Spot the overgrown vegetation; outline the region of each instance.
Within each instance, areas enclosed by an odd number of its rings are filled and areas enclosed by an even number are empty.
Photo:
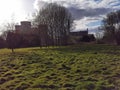
[[[38,49],[40,48],[32,48],[16,49],[14,54],[12,53],[7,49],[1,49],[0,52],[0,90],[120,90],[120,48],[119,46],[101,45],[83,45],[79,46],[70,46],[57,48],[44,48]]]

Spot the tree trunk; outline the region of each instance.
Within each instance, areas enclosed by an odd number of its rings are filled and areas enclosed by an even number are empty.
[[[12,47],[12,53],[14,53],[14,49]]]

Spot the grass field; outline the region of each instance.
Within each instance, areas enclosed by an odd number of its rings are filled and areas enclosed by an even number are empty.
[[[15,50],[15,54],[12,54],[10,50],[6,49],[1,49],[0,52],[0,90],[120,90],[120,47],[118,46],[102,45],[82,45],[78,46],[72,46],[56,48],[41,48],[43,49],[35,48],[31,48],[17,49]]]

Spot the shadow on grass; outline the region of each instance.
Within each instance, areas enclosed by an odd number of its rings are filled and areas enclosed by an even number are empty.
[[[53,47],[45,48],[47,47],[39,48],[40,49],[36,48],[32,49],[32,51],[37,51],[42,50],[46,51],[51,50],[52,52],[57,51],[65,53],[81,53],[86,52],[84,53],[88,52],[92,52],[96,54],[96,53],[100,53],[113,54],[120,54],[119,52],[116,52],[120,50],[120,47],[119,46],[107,45],[73,45],[71,46],[65,46],[57,47]]]

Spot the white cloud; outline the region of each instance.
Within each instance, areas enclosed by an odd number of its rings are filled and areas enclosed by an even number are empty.
[[[38,10],[46,6],[47,4],[48,3],[42,0],[36,0],[34,3],[34,8]],[[46,1],[47,1],[48,0],[46,0]]]
[[[97,22],[95,23],[99,22],[100,19],[101,21],[101,17],[91,17],[93,18],[89,17],[85,17],[79,20],[75,20],[74,22],[76,26],[75,29],[76,30],[86,30],[88,28],[90,30],[92,30],[97,28],[101,25],[95,25],[91,27],[89,24],[93,23]]]
[[[85,8],[83,9],[88,8],[98,8],[102,7],[109,8],[113,5],[120,4],[120,1],[118,0],[96,0],[98,1],[92,0],[37,0],[34,2],[48,2],[46,3],[56,2],[64,5],[65,3],[67,5],[68,3],[68,6],[72,6],[70,5],[75,6],[79,8]]]
[[[36,6],[34,7],[38,9],[38,7],[40,8],[44,7],[45,4],[48,3],[54,2],[62,5],[68,8],[72,14],[75,19],[74,24],[75,22],[76,28],[75,26],[75,30],[86,30],[87,28],[94,29],[98,27],[100,25],[92,26],[91,27],[87,25],[90,23],[99,21],[103,19],[103,16],[104,18],[106,14],[114,10],[118,10],[120,7],[120,0],[36,0],[34,5]]]

